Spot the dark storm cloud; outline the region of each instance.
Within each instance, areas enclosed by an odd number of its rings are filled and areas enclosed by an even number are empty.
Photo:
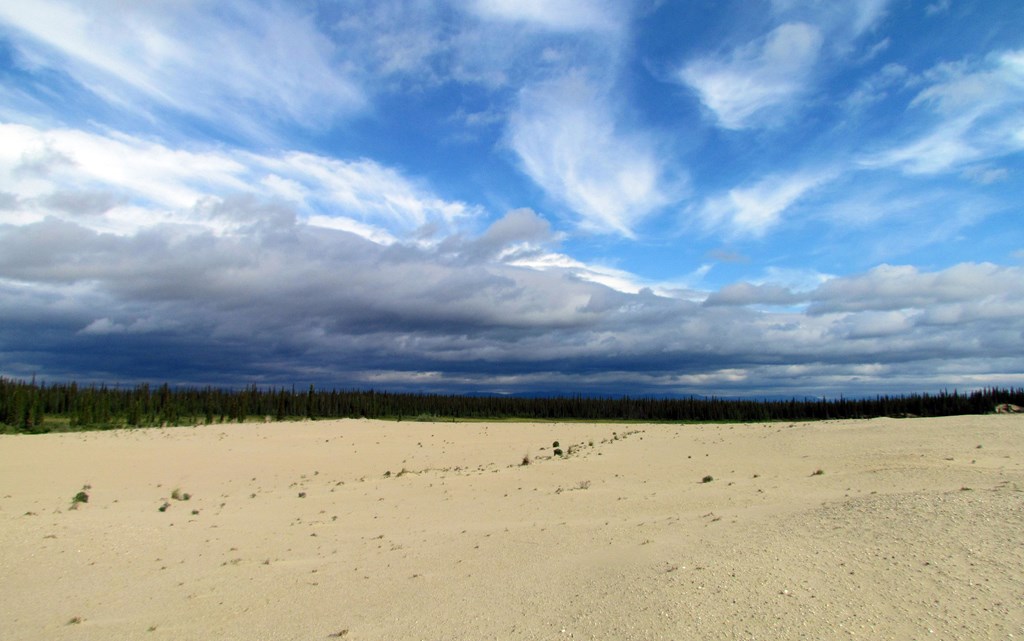
[[[1007,315],[1022,305],[1021,287],[1013,283],[1014,270],[965,265],[940,274],[903,273],[895,284],[882,269],[856,278],[830,280],[816,291],[800,294],[740,284],[711,295],[707,305],[655,295],[647,289],[634,294],[613,290],[559,269],[540,271],[507,264],[496,258],[525,244],[549,241],[547,227],[533,213],[513,212],[477,237],[433,248],[398,244],[385,247],[350,233],[307,226],[281,206],[240,199],[208,209],[210,220],[231,219],[230,233],[189,225],[158,225],[127,236],[99,233],[72,222],[50,219],[0,231],[0,276],[3,280],[3,358],[10,369],[111,380],[162,379],[233,384],[255,381],[282,384],[310,380],[323,384],[450,389],[583,389],[600,391],[739,391],[786,387],[791,383],[817,389],[835,379],[877,381],[879,376],[897,377],[933,360],[1001,358],[1020,351],[1022,321]],[[799,302],[812,300],[816,313],[755,311],[742,304]]]
[[[546,221],[531,210],[514,210],[477,234],[453,234],[433,245],[414,240],[383,245],[353,233],[309,224],[283,201],[240,195],[202,201],[176,220],[160,220],[118,233],[96,230],[88,221],[53,207],[49,216],[30,223],[0,225],[0,366],[7,375],[127,382],[142,380],[233,385],[251,383],[370,387],[400,390],[632,393],[850,393],[1018,382],[1024,365],[1024,273],[1018,268],[966,263],[936,273],[886,265],[860,275],[829,279],[810,291],[794,291],[780,285],[732,284],[698,302],[658,295],[646,288],[630,294],[589,280],[585,271],[553,261],[543,268],[524,260],[546,257],[558,243]]]

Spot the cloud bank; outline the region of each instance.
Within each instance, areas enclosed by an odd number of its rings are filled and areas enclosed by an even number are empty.
[[[417,225],[432,218],[443,224],[472,214],[469,208],[418,191],[394,172],[288,154],[275,157],[163,149],[117,134],[80,140],[61,132],[17,129],[23,148],[6,151],[0,175],[21,219],[0,224],[1,357],[9,374],[125,380],[159,377],[184,382],[222,384],[311,382],[407,389],[693,393],[753,393],[791,389],[846,390],[918,385],[960,367],[973,373],[942,375],[942,380],[970,387],[993,375],[1014,380],[1024,352],[1024,273],[1020,268],[968,263],[929,273],[910,266],[882,266],[863,274],[828,279],[812,289],[793,290],[783,285],[738,283],[706,294],[704,304],[646,290],[624,291],[581,276],[572,266],[544,260],[559,243],[548,222],[530,210],[513,210],[479,232],[452,231],[434,243],[418,242]],[[355,220],[371,220],[390,235],[388,240],[322,225],[309,213],[322,198]],[[132,171],[174,177],[160,185],[113,165],[100,175],[81,156],[112,145]],[[368,187],[394,197],[362,204],[347,197]],[[252,173],[271,170],[292,189],[251,180]],[[325,165],[337,182],[319,180],[321,194],[305,192]],[[164,157],[179,161],[177,175],[163,167]],[[125,225],[125,209],[135,212]]]

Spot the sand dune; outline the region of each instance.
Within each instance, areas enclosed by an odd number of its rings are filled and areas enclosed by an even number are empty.
[[[350,639],[354,640],[551,639],[1011,639],[1024,633],[1024,416],[997,416],[757,425],[464,424],[333,421],[0,437],[0,637],[7,640],[100,639]],[[71,510],[72,497],[87,484],[89,501]],[[569,457],[551,457],[555,439]]]

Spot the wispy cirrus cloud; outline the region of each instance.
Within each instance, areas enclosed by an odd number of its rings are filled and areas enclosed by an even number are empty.
[[[807,194],[835,178],[837,171],[819,171],[767,176],[750,186],[733,188],[726,193],[709,198],[697,211],[698,222],[707,229],[723,230],[726,235],[734,237],[750,236],[761,237],[781,222],[785,213]]]
[[[66,75],[110,104],[144,112],[162,108],[190,114],[257,137],[265,135],[267,121],[321,128],[366,106],[366,95],[351,70],[341,63],[336,47],[315,25],[312,16],[285,5],[225,2],[213,7],[207,2],[179,3],[168,7],[145,3],[126,4],[109,0],[84,4],[54,0],[0,4],[0,15],[24,65],[50,69]]]
[[[813,94],[818,78],[824,74],[821,68],[822,59],[841,60],[853,52],[855,42],[876,24],[884,14],[889,0],[869,0],[845,3],[826,3],[809,0],[773,0],[772,11],[776,24],[770,31],[725,52],[695,57],[680,66],[676,78],[695,92],[704,106],[712,113],[717,124],[726,129],[738,130],[756,127],[781,125],[796,106]],[[872,46],[866,56],[871,57],[888,45],[883,41]]]
[[[842,51],[847,49],[852,41],[871,29],[883,18],[890,0],[857,0],[849,2],[838,3],[815,0],[771,0],[772,9],[776,16],[785,20],[803,20],[817,25],[831,34],[829,46]]]
[[[823,40],[822,32],[813,25],[798,22],[780,25],[764,37],[737,48],[725,56],[705,57],[691,61],[680,69],[678,79],[695,90],[702,102],[713,114],[720,125],[729,129],[740,129],[767,122],[777,115],[777,109],[785,107],[803,95],[811,78]]]
[[[542,0],[470,0],[467,5],[472,12],[484,18],[526,23],[541,28],[556,31],[571,31],[618,32],[626,26],[625,4],[603,0],[564,0],[557,2]]]
[[[926,5],[925,12],[928,17],[948,12],[951,5],[951,0],[938,0],[935,2]]]
[[[682,180],[668,175],[668,165],[651,136],[642,132],[626,131],[615,120],[610,95],[577,74],[522,89],[509,123],[508,144],[518,157],[524,172],[557,202],[570,208],[579,218],[580,227],[593,231],[632,236],[636,225],[646,217],[680,197]]]
[[[991,54],[981,61],[964,61],[939,65],[925,73],[922,80],[925,84],[909,105],[908,110],[924,111],[931,116],[925,130],[906,143],[862,158],[861,165],[871,168],[897,168],[909,174],[934,174],[960,170],[971,163],[990,161],[1024,150],[1024,57],[1024,51],[1016,50]]]
[[[438,197],[427,186],[390,168],[366,159],[344,160],[302,152],[259,154],[232,149],[181,149],[117,132],[103,134],[67,129],[40,130],[22,125],[0,124],[0,136],[7,142],[0,151],[0,190],[12,195],[20,205],[16,214],[23,220],[39,220],[63,210],[79,220],[88,210],[93,213],[85,224],[93,228],[116,233],[131,233],[159,221],[182,224],[207,224],[212,221],[202,211],[209,201],[231,196],[248,195],[287,203],[312,224],[343,229],[383,242],[416,236],[420,229],[433,224],[438,232],[449,231],[482,215],[480,208]],[[74,206],[61,206],[61,200]]]

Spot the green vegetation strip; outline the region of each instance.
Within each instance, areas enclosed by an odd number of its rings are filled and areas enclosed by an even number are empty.
[[[614,423],[627,422],[758,422],[866,418],[882,416],[937,416],[990,413],[999,404],[1024,405],[1024,389],[987,389],[964,393],[917,394],[856,399],[766,400],[738,400],[711,398],[670,399],[643,397],[604,398],[577,396],[530,398],[324,390],[247,387],[233,390],[228,389],[139,385],[133,387],[81,386],[74,382],[49,385],[0,377],[0,431],[25,433],[241,422],[260,420],[302,420],[322,418],[362,418],[415,421],[569,421]]]

